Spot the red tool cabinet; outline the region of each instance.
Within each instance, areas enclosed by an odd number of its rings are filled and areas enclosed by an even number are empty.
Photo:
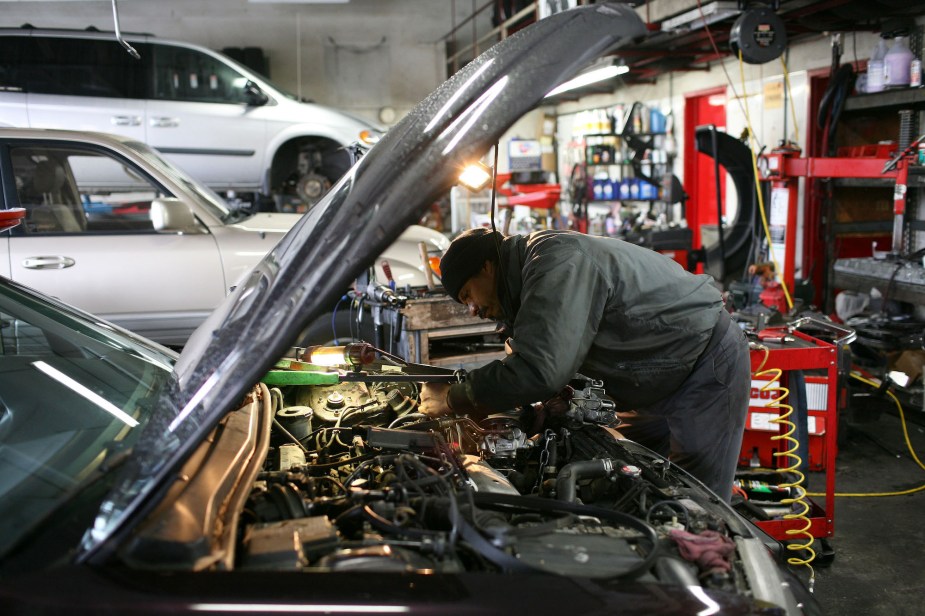
[[[835,461],[837,450],[837,426],[838,345],[812,337],[794,328],[788,328],[786,339],[774,341],[766,340],[761,343],[769,349],[767,361],[761,366],[766,353],[760,349],[751,350],[751,366],[753,374],[752,400],[749,410],[740,458],[740,466],[747,467],[757,454],[762,467],[770,469],[787,467],[788,461],[782,457],[775,457],[772,452],[789,449],[784,442],[770,438],[783,432],[778,424],[770,423],[772,414],[779,414],[778,409],[765,407],[775,396],[774,392],[762,392],[761,388],[771,377],[757,378],[754,373],[761,367],[761,373],[774,368],[781,370],[780,386],[787,388],[791,371],[806,371],[809,414],[809,460],[810,470],[825,470],[825,491],[824,506],[805,496],[810,509],[805,515],[811,522],[808,532],[814,537],[831,537],[834,532]],[[793,539],[786,530],[804,528],[805,522],[799,519],[772,519],[755,523],[777,540]]]

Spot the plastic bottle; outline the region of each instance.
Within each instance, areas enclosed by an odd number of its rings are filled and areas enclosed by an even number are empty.
[[[881,92],[884,88],[884,60],[887,50],[885,41],[881,38],[878,42],[873,51],[868,62],[866,93]]]
[[[910,82],[910,66],[914,56],[909,48],[905,37],[897,36],[894,40],[893,45],[884,57],[884,86],[889,88],[898,87],[908,87]]]

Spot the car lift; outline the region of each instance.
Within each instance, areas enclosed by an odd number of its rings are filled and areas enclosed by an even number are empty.
[[[892,158],[884,157],[883,146],[870,146],[873,156],[833,157],[800,157],[801,150],[793,144],[786,144],[761,157],[760,167],[765,180],[771,183],[769,223],[773,244],[783,248],[782,276],[789,288],[794,288],[794,267],[796,248],[798,185],[797,178],[818,179],[840,178],[895,179],[893,212],[894,216],[891,252],[898,255],[901,251],[909,170],[909,157],[925,136],[917,139]]]

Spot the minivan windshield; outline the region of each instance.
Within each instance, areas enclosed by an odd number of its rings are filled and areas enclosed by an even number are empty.
[[[153,413],[156,400],[171,378],[174,354],[61,305],[46,301],[14,284],[0,278],[0,559],[22,538],[81,491],[81,487],[97,479],[132,450],[141,431]]]

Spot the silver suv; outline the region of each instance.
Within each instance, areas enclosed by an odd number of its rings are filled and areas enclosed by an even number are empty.
[[[316,214],[272,213],[250,214],[230,207],[214,193],[179,170],[145,144],[123,137],[88,132],[0,128],[0,223],[8,215],[25,214],[21,225],[0,234],[0,276],[35,288],[164,344],[182,346],[191,333],[294,224],[315,225]],[[376,280],[388,280],[381,263],[386,260],[398,285],[417,287],[427,285],[419,243],[438,254],[449,245],[446,237],[431,229],[413,225],[377,259]],[[330,314],[306,333],[321,342],[337,337]],[[341,317],[341,337],[347,332],[350,324]]]
[[[197,45],[158,39],[150,35],[124,36],[141,55],[137,61],[122,48],[113,34],[92,30],[42,30],[24,26],[20,28],[0,28],[0,125],[89,130],[120,134],[151,145],[192,176],[216,190],[261,195],[263,208],[281,211],[305,211],[348,169],[352,159],[344,146],[377,140],[380,130],[365,121],[320,105],[303,103],[254,72],[219,53]]]

